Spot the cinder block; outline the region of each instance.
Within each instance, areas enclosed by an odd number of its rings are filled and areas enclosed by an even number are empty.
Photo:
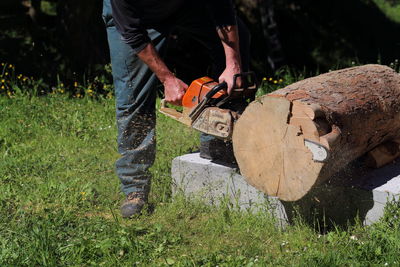
[[[362,220],[364,224],[368,225],[375,222],[381,218],[386,203],[390,200],[398,200],[400,195],[400,163],[392,164],[376,170],[367,169],[357,162],[354,163],[334,177],[333,182],[329,182],[316,188],[300,200],[295,202],[288,202],[280,201],[274,197],[269,197],[248,184],[240,174],[235,166],[223,165],[200,158],[198,153],[192,153],[175,158],[172,163],[172,177],[173,181],[172,190],[175,195],[179,190],[188,198],[200,198],[207,203],[218,205],[222,199],[229,199],[233,204],[237,204],[242,209],[253,209],[266,208],[277,218],[284,221],[291,221],[297,213],[311,223],[321,220],[339,225],[358,220]]]
[[[237,172],[237,170],[234,166],[230,166],[217,164],[205,159],[200,158],[198,153],[194,153],[181,156],[174,159],[172,163],[173,192],[182,191],[186,196],[199,197],[210,204],[217,204],[223,197],[228,197],[233,201],[237,201],[240,207],[244,208],[248,208],[264,202],[264,194],[248,184]]]

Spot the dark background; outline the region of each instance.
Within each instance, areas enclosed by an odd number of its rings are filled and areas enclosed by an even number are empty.
[[[259,78],[272,75],[281,67],[288,66],[292,69],[305,71],[311,75],[331,69],[349,66],[356,64],[374,63],[391,64],[399,58],[400,44],[399,25],[386,17],[372,0],[236,0],[237,13],[247,24],[252,34],[252,68]],[[19,72],[41,79],[50,85],[60,79],[67,84],[77,80],[91,79],[97,76],[110,77],[105,67],[109,60],[105,31],[101,16],[102,0],[63,0],[39,1],[0,0],[0,61],[16,65]],[[207,74],[208,64],[207,55],[200,46],[177,31],[172,38],[166,60],[171,68],[186,81]],[[273,66],[268,59],[274,56],[274,52],[278,59]],[[389,4],[396,5],[400,4],[395,0],[389,0]],[[263,19],[270,21],[263,24]],[[275,39],[270,36],[273,32]]]

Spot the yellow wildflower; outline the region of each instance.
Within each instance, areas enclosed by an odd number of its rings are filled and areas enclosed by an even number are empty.
[[[263,81],[266,81],[268,79],[265,77],[264,76]]]
[[[272,81],[273,80],[272,76],[270,79],[269,77],[269,81]]]
[[[8,76],[9,73],[7,72],[5,72],[5,76]]]
[[[86,196],[86,192],[80,192],[80,194],[84,196],[85,194]]]
[[[282,83],[283,81],[283,79],[281,79],[280,78],[279,83]]]
[[[74,85],[75,88],[76,86],[77,88],[78,84],[75,80]]]
[[[64,84],[62,83],[59,85],[62,87],[64,87]]]
[[[94,92],[92,91],[94,90],[89,89],[87,91],[89,94]]]
[[[5,80],[3,79],[2,78],[1,83],[5,83]]]
[[[5,64],[6,63],[1,63],[1,66],[4,66]]]
[[[276,80],[274,80],[273,83],[276,84],[279,82]]]
[[[2,87],[1,85],[1,89],[5,89],[5,88],[4,84]]]
[[[9,68],[13,68],[15,67],[11,64],[9,64]]]

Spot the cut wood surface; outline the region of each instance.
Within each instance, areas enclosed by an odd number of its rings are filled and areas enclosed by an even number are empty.
[[[300,199],[315,186],[327,180],[336,172],[342,169],[351,161],[378,147],[382,143],[399,139],[400,135],[400,75],[388,67],[379,65],[365,65],[331,72],[297,82],[287,87],[258,98],[249,105],[235,125],[233,136],[234,152],[241,172],[250,184],[268,194],[287,201],[294,201]]]

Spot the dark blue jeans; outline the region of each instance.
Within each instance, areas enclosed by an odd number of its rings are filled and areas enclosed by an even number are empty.
[[[122,184],[121,188],[124,193],[149,191],[151,175],[148,170],[154,162],[156,145],[155,136],[155,104],[158,81],[153,72],[133,52],[131,47],[123,42],[113,22],[111,9],[110,0],[103,0],[103,18],[106,24],[116,99],[116,116],[118,132],[118,151],[121,155],[116,164],[116,172]],[[201,0],[198,5],[184,4],[174,17],[154,29],[147,30],[152,43],[162,56],[165,49],[169,33],[173,27],[190,34],[191,37],[199,41],[209,51],[212,61],[212,67],[213,76],[217,77],[225,69],[225,57],[221,42],[210,19],[205,19],[206,10],[201,5]],[[243,23],[238,21],[243,69],[247,70],[249,61],[249,34]],[[202,137],[206,140],[210,138]]]

